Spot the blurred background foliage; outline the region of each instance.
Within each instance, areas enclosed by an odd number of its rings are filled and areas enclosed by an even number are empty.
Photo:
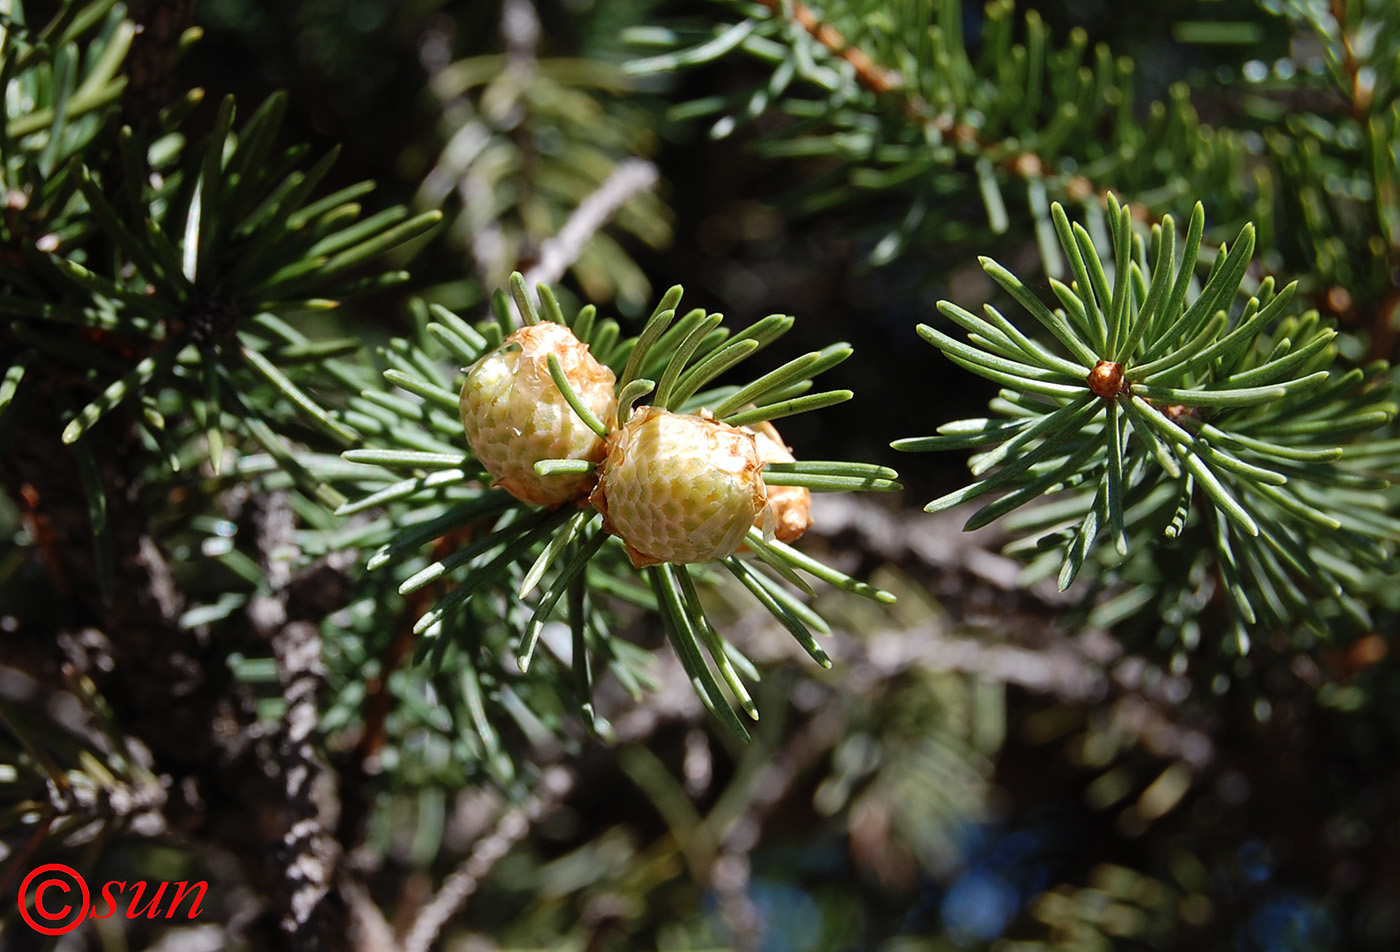
[[[1396,949],[1400,934],[1400,696],[1394,567],[1370,580],[1373,630],[1310,649],[1266,631],[1244,658],[1219,654],[1209,611],[1188,673],[1162,653],[1130,654],[1110,632],[1082,626],[1074,594],[1021,585],[994,529],[968,535],[917,507],[963,480],[963,461],[954,454],[900,459],[904,494],[878,503],[820,500],[810,547],[901,597],[889,610],[829,591],[819,597],[835,669],[818,672],[771,619],[723,583],[706,595],[726,632],[765,672],[755,696],[766,716],[746,749],[706,718],[660,634],[640,610],[622,616],[655,691],[640,705],[615,681],[601,683],[599,704],[617,729],[613,745],[592,741],[553,691],[534,682],[445,677],[404,665],[417,606],[396,591],[402,576],[366,577],[321,627],[328,690],[320,731],[340,777],[349,859],[373,910],[364,948],[702,950],[934,952],[1197,948],[1262,952]],[[967,156],[886,189],[860,186],[858,172],[890,171],[886,158],[783,147],[801,135],[874,128],[878,145],[919,141],[906,116],[857,89],[833,110],[785,106],[826,101],[810,89],[754,100],[787,58],[772,45],[637,76],[625,64],[655,53],[656,30],[708,38],[777,4],[606,0],[196,0],[191,20],[204,31],[179,63],[178,84],[208,91],[192,129],[213,127],[213,102],[233,94],[246,112],[276,89],[288,90],[283,140],[344,149],[323,190],[375,179],[369,212],[397,203],[444,211],[449,223],[411,261],[412,281],[317,316],[328,332],[377,344],[418,333],[410,292],[475,317],[513,269],[562,284],[566,305],[592,301],[634,318],[670,283],[745,324],[774,311],[801,317],[769,365],[842,338],[858,355],[841,369],[857,399],[783,431],[799,455],[893,462],[889,441],[982,411],[994,388],[941,364],[913,333],[939,300],[1006,302],[976,264],[991,254],[1045,288],[1030,196],[1009,186],[992,202]],[[1232,235],[1245,216],[1259,220],[1261,269],[1302,280],[1308,303],[1338,322],[1350,360],[1396,357],[1400,222],[1395,213],[1397,12],[1391,0],[1175,0],[1154,4],[1050,0],[1004,4],[999,14],[1019,41],[1032,15],[1056,49],[1072,42],[1132,62],[1129,121],[1147,122],[1154,101],[1187,101],[1208,131],[1170,144],[1185,155],[1217,136],[1235,143],[1230,175],[1176,165],[1156,171],[1185,185],[1162,204],[1216,195],[1211,228]],[[62,948],[258,948],[239,925],[258,905],[225,855],[190,851],[187,830],[165,826],[141,749],[128,746],[81,675],[44,687],[9,668],[0,683],[0,724],[46,724],[44,757],[18,749],[31,729],[0,731],[3,808],[14,823],[43,800],[54,770],[109,777],[53,835],[55,856],[101,855],[94,873],[162,878],[193,869],[211,882],[211,933],[143,923]],[[194,601],[181,626],[213,638],[264,584],[251,517],[219,496],[242,480],[255,496],[295,485],[262,454],[217,478],[193,468],[146,500]],[[0,499],[0,578],[0,630],[7,634],[52,612],[55,600],[26,550],[42,543],[22,499]],[[268,652],[253,644],[230,659],[268,732],[285,713]],[[565,267],[553,273],[548,246],[589,198],[612,186],[606,214]],[[853,45],[881,49],[880,29],[851,30],[881,5],[849,2],[839,21]],[[311,558],[340,525],[295,496]],[[969,51],[977,52],[990,15],[973,0],[954,4]],[[8,876],[29,839],[6,830]],[[10,912],[5,945],[31,947]]]

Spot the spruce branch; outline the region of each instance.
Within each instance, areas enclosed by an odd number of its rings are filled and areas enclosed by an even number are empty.
[[[1400,37],[1400,18],[1391,6],[1371,0],[1338,0],[1324,5],[1270,0],[1264,7],[1288,19],[1310,43],[1321,44],[1323,74],[1306,85],[1325,88],[1345,105],[1345,113],[1316,118],[1308,114],[1283,116],[1287,134],[1266,129],[1266,142],[1282,173],[1285,188],[1298,195],[1307,214],[1297,218],[1303,230],[1302,240],[1319,270],[1329,279],[1324,300],[1329,310],[1344,319],[1359,319],[1370,332],[1370,356],[1374,359],[1392,356],[1396,340],[1395,314],[1400,294],[1389,276],[1400,263],[1400,110],[1395,98],[1400,88],[1400,69],[1390,52]],[[1282,85],[1265,76],[1257,83],[1268,93],[1280,96]],[[1342,179],[1318,182],[1324,167]]]
[[[1114,182],[1099,183],[1083,173],[1059,171],[1056,151],[1105,104],[1093,101],[1092,90],[1127,85],[1132,65],[1112,59],[1101,47],[1092,68],[1080,66],[1088,41],[1079,33],[1054,65],[1044,56],[1050,31],[1034,10],[1025,15],[1026,45],[1011,45],[1011,2],[988,3],[985,32],[995,45],[974,60],[962,44],[960,14],[955,3],[910,4],[896,16],[935,21],[931,43],[916,50],[882,49],[874,54],[859,43],[873,35],[860,10],[837,3],[827,13],[807,3],[760,0],[768,19],[744,21],[745,33],[734,43],[711,42],[679,52],[631,62],[627,71],[639,75],[707,63],[737,48],[761,58],[772,58],[762,40],[792,44],[798,76],[834,97],[847,97],[842,79],[824,68],[821,58],[834,58],[849,67],[851,79],[865,93],[889,105],[925,139],[936,144],[935,160],[943,162],[957,155],[970,157],[997,233],[1007,229],[999,178],[1021,180],[1038,196],[1055,193],[1077,203],[1096,199],[1102,204]],[[1074,76],[1061,91],[1068,103],[1047,124],[1031,122],[1046,92],[1047,78],[1036,71],[1056,68]],[[749,100],[747,119],[785,91],[793,78],[789,73],[778,88]],[[895,182],[911,178],[913,166],[863,173],[873,186],[877,176]],[[774,142],[768,153],[827,151],[814,136],[811,151],[799,143]],[[728,135],[737,125],[732,115],[725,115],[711,128],[714,135]],[[1014,114],[1015,133],[999,135],[1002,111]],[[803,48],[786,23],[798,26],[816,46]],[[909,76],[895,62],[917,59],[921,71]],[[707,113],[717,104],[707,103],[685,111],[687,116]],[[1156,220],[1146,205],[1133,207],[1141,220]],[[844,21],[853,27],[849,34],[832,21]],[[941,69],[935,72],[930,56],[941,57]],[[1182,107],[1182,90],[1176,90],[1174,107]],[[1131,100],[1130,89],[1112,96]],[[886,152],[899,155],[903,148],[895,145]],[[869,155],[874,149],[857,147],[856,151]],[[979,95],[978,81],[989,87]],[[1018,63],[1008,72],[1006,62]]]
[[[1051,200],[1084,210],[1095,238],[1102,240],[1107,195],[1128,196],[1134,220],[1151,224],[1199,199],[1211,207],[1216,223],[1205,240],[1210,253],[1248,220],[1259,224],[1266,242],[1256,270],[1300,279],[1300,291],[1339,317],[1360,318],[1370,333],[1372,357],[1387,357],[1393,347],[1394,271],[1400,213],[1400,114],[1393,107],[1398,78],[1392,51],[1400,22],[1393,4],[1360,1],[1336,4],[1330,16],[1322,5],[1278,1],[1264,6],[1291,19],[1308,43],[1323,42],[1327,69],[1314,79],[1301,63],[1281,62],[1292,82],[1281,82],[1253,63],[1225,94],[1240,105],[1228,123],[1208,126],[1195,111],[1192,88],[1178,82],[1161,102],[1136,103],[1134,64],[1075,30],[1059,41],[1033,9],[1020,18],[1010,0],[987,3],[975,31],[963,29],[964,10],[956,0],[905,0],[886,9],[858,0],[785,3],[765,0],[759,5],[725,2],[742,20],[723,19],[711,29],[636,30],[632,40],[664,50],[629,64],[635,74],[676,71],[735,56],[755,58],[770,75],[753,88],[682,104],[673,111],[679,119],[711,118],[711,136],[722,137],[762,115],[781,112],[788,122],[767,124],[756,149],[769,158],[826,157],[837,169],[799,197],[810,210],[863,206],[879,196],[908,211],[900,220],[873,224],[871,261],[881,265],[967,232],[965,217],[952,211],[949,197],[978,189],[992,234],[1010,233],[1017,219],[1032,227],[1049,275],[1063,277],[1065,265],[1049,213]],[[1290,106],[1274,100],[1301,84],[1328,94]]]
[[[849,64],[861,85],[878,95],[893,93],[908,86],[905,78],[897,72],[880,67],[860,48],[850,45],[840,31],[822,20],[818,12],[801,2],[785,4],[779,0],[759,0],[775,17],[789,16],[827,50]],[[903,106],[911,116],[927,116],[927,106],[916,96],[905,93]],[[943,120],[944,127],[938,130],[946,134],[954,130]]]
[[[0,109],[0,193],[3,197],[0,233],[0,291],[27,291],[37,287],[32,256],[49,252],[92,231],[92,223],[83,219],[74,198],[79,160],[97,146],[103,130],[109,126],[127,78],[119,73],[133,41],[136,26],[121,15],[120,9],[100,1],[86,4],[69,4],[41,29],[29,28],[21,6],[9,11],[0,33],[0,93],[5,94]],[[30,309],[43,313],[43,304],[35,301]]]
[[[977,481],[928,503],[933,512],[998,492],[967,520],[967,529],[985,525],[1046,496],[1062,495],[1063,501],[1032,509],[1016,528],[1027,535],[1020,549],[1060,551],[1059,588],[1066,589],[1090,560],[1103,561],[1101,539],[1109,536],[1120,560],[1161,532],[1171,540],[1196,526],[1209,536],[1231,597],[1240,645],[1255,624],[1288,627],[1298,621],[1298,605],[1283,605],[1274,593],[1315,586],[1324,606],[1308,606],[1302,617],[1325,633],[1328,614],[1347,613],[1365,625],[1365,614],[1347,593],[1357,582],[1348,564],[1384,565],[1400,540],[1400,524],[1379,492],[1389,484],[1370,465],[1352,466],[1341,439],[1378,428],[1394,417],[1393,386],[1382,381],[1383,364],[1345,373],[1334,368],[1336,332],[1311,314],[1287,316],[1295,287],[1276,290],[1267,278],[1252,296],[1240,291],[1254,247],[1249,225],[1215,257],[1203,286],[1194,275],[1205,215],[1198,204],[1180,252],[1171,217],[1145,234],[1135,228],[1130,210],[1109,198],[1110,249],[1104,250],[1056,204],[1051,208],[1061,246],[1076,278],[1071,286],[1052,282],[1061,306],[1051,311],[1010,270],[984,259],[983,269],[1043,327],[1069,357],[1054,354],[988,305],[984,318],[944,301],[938,310],[966,333],[966,341],[924,324],[919,333],[956,365],[1001,385],[1000,416],[941,425],[938,435],[897,441],[896,450],[980,449],[969,462]]]
[[[279,772],[277,753],[257,721],[251,696],[235,676],[229,655],[254,641],[252,624],[238,610],[249,602],[239,591],[224,591],[204,623],[225,623],[219,640],[191,630],[199,621],[185,575],[154,540],[171,541],[163,531],[189,514],[166,515],[178,495],[166,484],[153,489],[144,479],[149,461],[117,428],[97,428],[77,447],[61,444],[58,404],[21,392],[24,413],[12,414],[0,465],[0,483],[8,497],[27,500],[27,520],[40,540],[30,550],[53,560],[48,573],[31,576],[48,598],[62,601],[62,610],[26,617],[9,637],[8,665],[30,654],[27,644],[44,645],[35,675],[52,685],[61,664],[74,672],[66,687],[89,723],[80,736],[102,731],[93,759],[78,753],[77,768],[94,786],[65,763],[72,748],[66,740],[50,736],[42,745],[72,790],[58,784],[75,824],[57,815],[48,835],[56,845],[83,825],[144,835],[179,829],[236,857],[254,888],[271,898],[288,872],[275,853],[283,830],[268,831],[266,805],[286,802],[286,777]],[[284,590],[288,620],[304,625],[335,609],[296,573]],[[245,584],[251,591],[265,575],[256,562],[231,547],[224,564],[233,570],[252,568]],[[52,722],[42,711],[25,711],[18,736],[26,736]],[[100,499],[104,549],[93,546],[94,499]],[[49,387],[62,384],[67,375],[48,366]],[[147,789],[127,788],[126,777],[144,777]],[[86,474],[73,461],[74,452],[87,453]],[[110,795],[116,809],[104,817],[102,801]],[[209,802],[231,804],[222,811],[208,812]],[[84,820],[78,815],[92,805],[98,812]],[[16,779],[34,777],[33,769],[23,768]],[[101,577],[112,575],[105,598]],[[7,749],[12,734],[0,728]]]
[[[286,97],[274,94],[235,133],[233,100],[222,103],[212,132],[196,147],[197,174],[183,174],[155,159],[154,142],[171,130],[120,131],[122,188],[113,188],[96,168],[74,161],[61,169],[69,201],[48,211],[91,218],[102,230],[29,250],[25,262],[33,276],[0,289],[0,309],[25,322],[15,333],[45,355],[77,363],[98,384],[113,362],[70,347],[72,338],[88,331],[117,337],[135,360],[84,406],[76,407],[62,436],[73,443],[116,407],[140,402],[149,408],[165,387],[183,392],[206,434],[211,464],[217,473],[222,465],[224,410],[261,443],[281,439],[271,434],[298,418],[333,444],[349,445],[356,433],[315,401],[304,381],[358,382],[357,372],[335,358],[357,345],[346,341],[311,341],[277,315],[334,307],[342,299],[404,280],[403,271],[365,274],[366,266],[428,232],[440,217],[432,212],[413,216],[399,207],[360,219],[365,182],[317,200],[312,197],[334,160],[334,152],[302,172],[303,148],[279,150],[276,144]],[[149,443],[164,444],[168,421],[148,410],[136,424]],[[273,400],[243,400],[261,385],[272,388]]]
[[[504,602],[523,624],[503,632],[520,671],[534,673],[540,657],[550,658],[571,680],[570,690],[592,730],[608,731],[592,709],[595,660],[632,684],[639,679],[623,660],[628,652],[607,633],[609,606],[620,593],[660,611],[674,645],[707,705],[740,736],[748,735],[730,708],[730,696],[756,717],[744,680],[755,672],[709,622],[695,584],[705,572],[698,562],[721,560],[821,663],[829,663],[811,634],[826,627],[779,579],[811,591],[805,576],[881,602],[893,596],[828,567],[787,544],[807,527],[809,492],[888,491],[900,488],[894,470],[869,464],[794,460],[768,419],[850,398],[844,390],[790,397],[851,354],[840,344],[790,361],[747,386],[712,386],[715,377],[772,342],[792,325],[792,318],[773,315],[734,335],[722,326],[722,316],[697,308],[681,313],[681,288],[668,290],[636,336],[620,340],[615,320],[597,320],[589,307],[568,319],[549,285],[539,284],[537,306],[517,273],[510,283],[515,312],[472,326],[442,308],[432,310],[420,343],[396,342],[384,350],[386,382],[418,398],[411,401],[370,389],[348,403],[357,424],[379,446],[347,450],[344,459],[383,467],[383,477],[348,473],[332,482],[356,499],[341,508],[342,515],[386,506],[412,516],[409,526],[359,537],[371,546],[370,569],[396,573],[398,593],[414,598],[431,589],[438,593],[414,623],[417,658],[439,671],[449,658],[470,655],[481,606]],[[669,422],[750,455],[748,479],[758,484],[758,509],[740,509],[715,526],[700,521],[685,531],[681,550],[638,534],[677,518],[688,504],[681,489],[662,488],[654,502],[633,503],[630,476],[605,497],[609,466],[629,466],[653,452],[642,441],[623,452],[620,442]],[[470,361],[460,400],[461,422],[437,411],[458,405],[433,356],[438,345],[457,361]],[[710,466],[660,455],[646,463],[664,480]],[[423,563],[415,555],[423,544],[448,532],[467,539]],[[730,541],[716,556],[685,547],[720,528]],[[555,643],[547,635],[557,616],[568,630],[572,646]],[[493,681],[504,677],[499,656],[478,656],[474,664],[489,665]],[[531,420],[494,419],[512,399]],[[741,542],[765,567],[755,571],[734,555]],[[633,412],[633,402],[650,391],[652,403]],[[471,451],[460,449],[463,422]]]

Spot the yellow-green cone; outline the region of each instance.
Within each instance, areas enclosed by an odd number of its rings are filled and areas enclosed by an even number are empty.
[[[616,414],[615,377],[611,370],[597,362],[568,327],[548,321],[522,328],[508,336],[502,346],[470,367],[458,404],[468,444],[498,485],[525,502],[555,506],[586,496],[597,478],[591,473],[538,476],[533,469],[536,462],[549,459],[603,460],[607,445],[571,408],[549,374],[547,355],[556,354],[567,379],[581,400],[599,419],[610,422]]]
[[[765,507],[766,493],[760,470],[762,466],[752,433],[698,415],[678,414],[652,407],[639,407],[629,422],[609,435],[607,455],[589,501],[604,514],[606,528],[622,539],[635,567],[664,562],[685,563],[711,561],[733,554]]]

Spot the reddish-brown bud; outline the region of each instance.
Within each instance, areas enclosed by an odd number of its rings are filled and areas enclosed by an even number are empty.
[[[1086,381],[1090,390],[1098,396],[1107,399],[1114,398],[1124,391],[1124,370],[1122,364],[1113,361],[1099,360],[1087,377]]]

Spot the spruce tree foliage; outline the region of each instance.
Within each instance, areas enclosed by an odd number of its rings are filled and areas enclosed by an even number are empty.
[[[895,449],[931,451],[991,447],[968,462],[977,482],[931,501],[930,512],[1009,489],[968,517],[967,529],[986,525],[1045,495],[1060,498],[1007,520],[1018,539],[1008,551],[1039,558],[1029,578],[1051,571],[1066,589],[1089,559],[1100,564],[1093,588],[1110,596],[1090,616],[1095,624],[1166,622],[1153,637],[1170,654],[1197,642],[1203,577],[1229,594],[1233,649],[1247,652],[1253,631],[1308,626],[1310,638],[1372,625],[1364,594],[1394,564],[1398,528],[1387,476],[1400,468],[1392,443],[1368,446],[1396,414],[1384,360],[1393,339],[1399,116],[1393,94],[1400,64],[1379,42],[1397,27],[1381,5],[1343,4],[1344,23],[1315,3],[1269,6],[1324,47],[1305,86],[1340,91],[1340,115],[1317,116],[1268,102],[1272,74],[1260,60],[1247,64],[1244,123],[1230,129],[1203,125],[1183,83],[1139,114],[1132,63],[1075,31],[1058,43],[1035,10],[1018,18],[1011,3],[992,3],[968,30],[962,4],[947,2],[729,5],[743,18],[696,36],[680,31],[637,30],[637,43],[666,49],[631,65],[637,74],[671,71],[747,54],[772,71],[757,88],[677,106],[680,116],[712,116],[711,136],[729,136],[742,123],[777,110],[787,118],[758,147],[769,157],[828,159],[835,166],[801,202],[808,209],[894,197],[910,211],[871,248],[870,261],[879,267],[967,231],[938,212],[957,191],[978,190],[990,234],[1006,234],[1018,219],[1033,231],[1044,269],[1031,283],[984,257],[983,270],[1025,317],[1007,317],[990,303],[981,317],[955,302],[939,302],[940,315],[968,335],[966,343],[929,323],[918,332],[957,365],[1000,386],[993,417],[938,423],[938,436],[898,440]],[[1336,330],[1313,310],[1289,313],[1300,288],[1326,307],[1376,315],[1359,334],[1341,340],[1353,359],[1337,361]],[[1129,552],[1164,548],[1183,554],[1133,565]],[[1191,551],[1167,543],[1198,532]],[[1044,281],[1054,293],[1048,305],[1032,286]],[[1261,231],[1266,239],[1262,270],[1254,259]],[[1102,532],[1118,557],[1104,558]],[[1344,450],[1356,433],[1372,439]]]
[[[1269,277],[1235,314],[1233,305],[1253,250],[1254,230],[1247,225],[1230,248],[1223,245],[1202,288],[1192,287],[1205,213],[1195,209],[1178,266],[1172,216],[1153,228],[1151,260],[1132,228],[1131,212],[1109,195],[1108,216],[1116,251],[1111,269],[1099,260],[1086,230],[1070,224],[1058,203],[1050,211],[1075,280],[1072,286],[1050,279],[1062,307],[1052,312],[1008,270],[985,258],[983,268],[1070,353],[1068,359],[1034,342],[989,304],[984,319],[945,301],[939,311],[970,334],[968,344],[925,324],[918,332],[956,364],[1004,386],[993,406],[1002,416],[946,423],[938,436],[898,441],[896,449],[923,450],[992,446],[969,462],[977,482],[936,499],[925,508],[936,512],[1001,489],[1012,490],[970,515],[967,528],[984,525],[1042,496],[1065,496],[1019,517],[1017,551],[1062,550],[1057,586],[1063,591],[1076,579],[1104,530],[1118,555],[1196,530],[1214,540],[1216,569],[1232,601],[1236,649],[1248,651],[1251,627],[1288,629],[1301,622],[1323,639],[1329,635],[1328,616],[1343,613],[1361,627],[1372,623],[1363,603],[1347,590],[1363,587],[1355,568],[1391,564],[1400,523],[1387,512],[1386,482],[1366,451],[1349,456],[1340,441],[1385,425],[1396,414],[1383,362],[1345,372],[1334,370],[1336,333],[1312,312],[1282,320],[1297,284],[1275,291]],[[1155,610],[1170,579],[1155,584],[1144,580],[1101,611],[1123,613],[1136,604]]]
[[[716,0],[681,10],[614,0],[578,10],[522,0],[386,10],[329,0],[278,22],[355,25],[348,64],[365,43],[417,51],[423,96],[395,115],[359,115],[353,152],[418,120],[413,142],[372,169],[420,209],[390,204],[333,150],[293,144],[316,110],[283,90],[250,101],[172,86],[177,58],[200,50],[199,19],[240,20],[177,3],[0,3],[0,640],[0,942],[39,947],[14,905],[18,881],[48,860],[103,880],[211,880],[203,921],[103,920],[73,933],[93,947],[368,948],[498,947],[712,949],[1390,948],[1400,934],[1383,909],[1396,885],[1384,847],[1395,838],[1396,548],[1399,538],[1393,358],[1400,321],[1400,10],[1386,0],[1240,3],[1170,27],[1181,44],[1212,43],[1224,67],[1145,98],[1119,22],[1059,29],[1053,10],[941,0]],[[713,562],[639,567],[587,496],[551,509],[500,488],[464,439],[458,394],[469,370],[539,323],[567,326],[615,376],[616,416],[594,416],[554,360],[552,384],[590,429],[606,439],[645,404],[746,426],[826,419],[860,379],[888,357],[841,343],[854,321],[714,313],[716,282],[664,247],[690,229],[665,199],[707,184],[727,212],[762,199],[675,157],[739,139],[743,157],[787,181],[775,246],[823,222],[857,234],[871,277],[920,274],[920,295],[884,294],[926,371],[901,389],[923,424],[883,459],[848,463],[836,427],[761,471],[766,485],[829,492],[806,539],[787,545],[752,527],[740,551]],[[969,449],[972,481],[903,501],[895,478]],[[987,416],[949,421],[949,392],[989,384]],[[382,103],[369,71],[338,91],[341,118],[357,95]],[[1016,576],[982,537],[945,534],[941,510],[1025,565]],[[544,459],[537,473],[590,475],[592,461]],[[1234,41],[1285,37],[1265,54]]]

